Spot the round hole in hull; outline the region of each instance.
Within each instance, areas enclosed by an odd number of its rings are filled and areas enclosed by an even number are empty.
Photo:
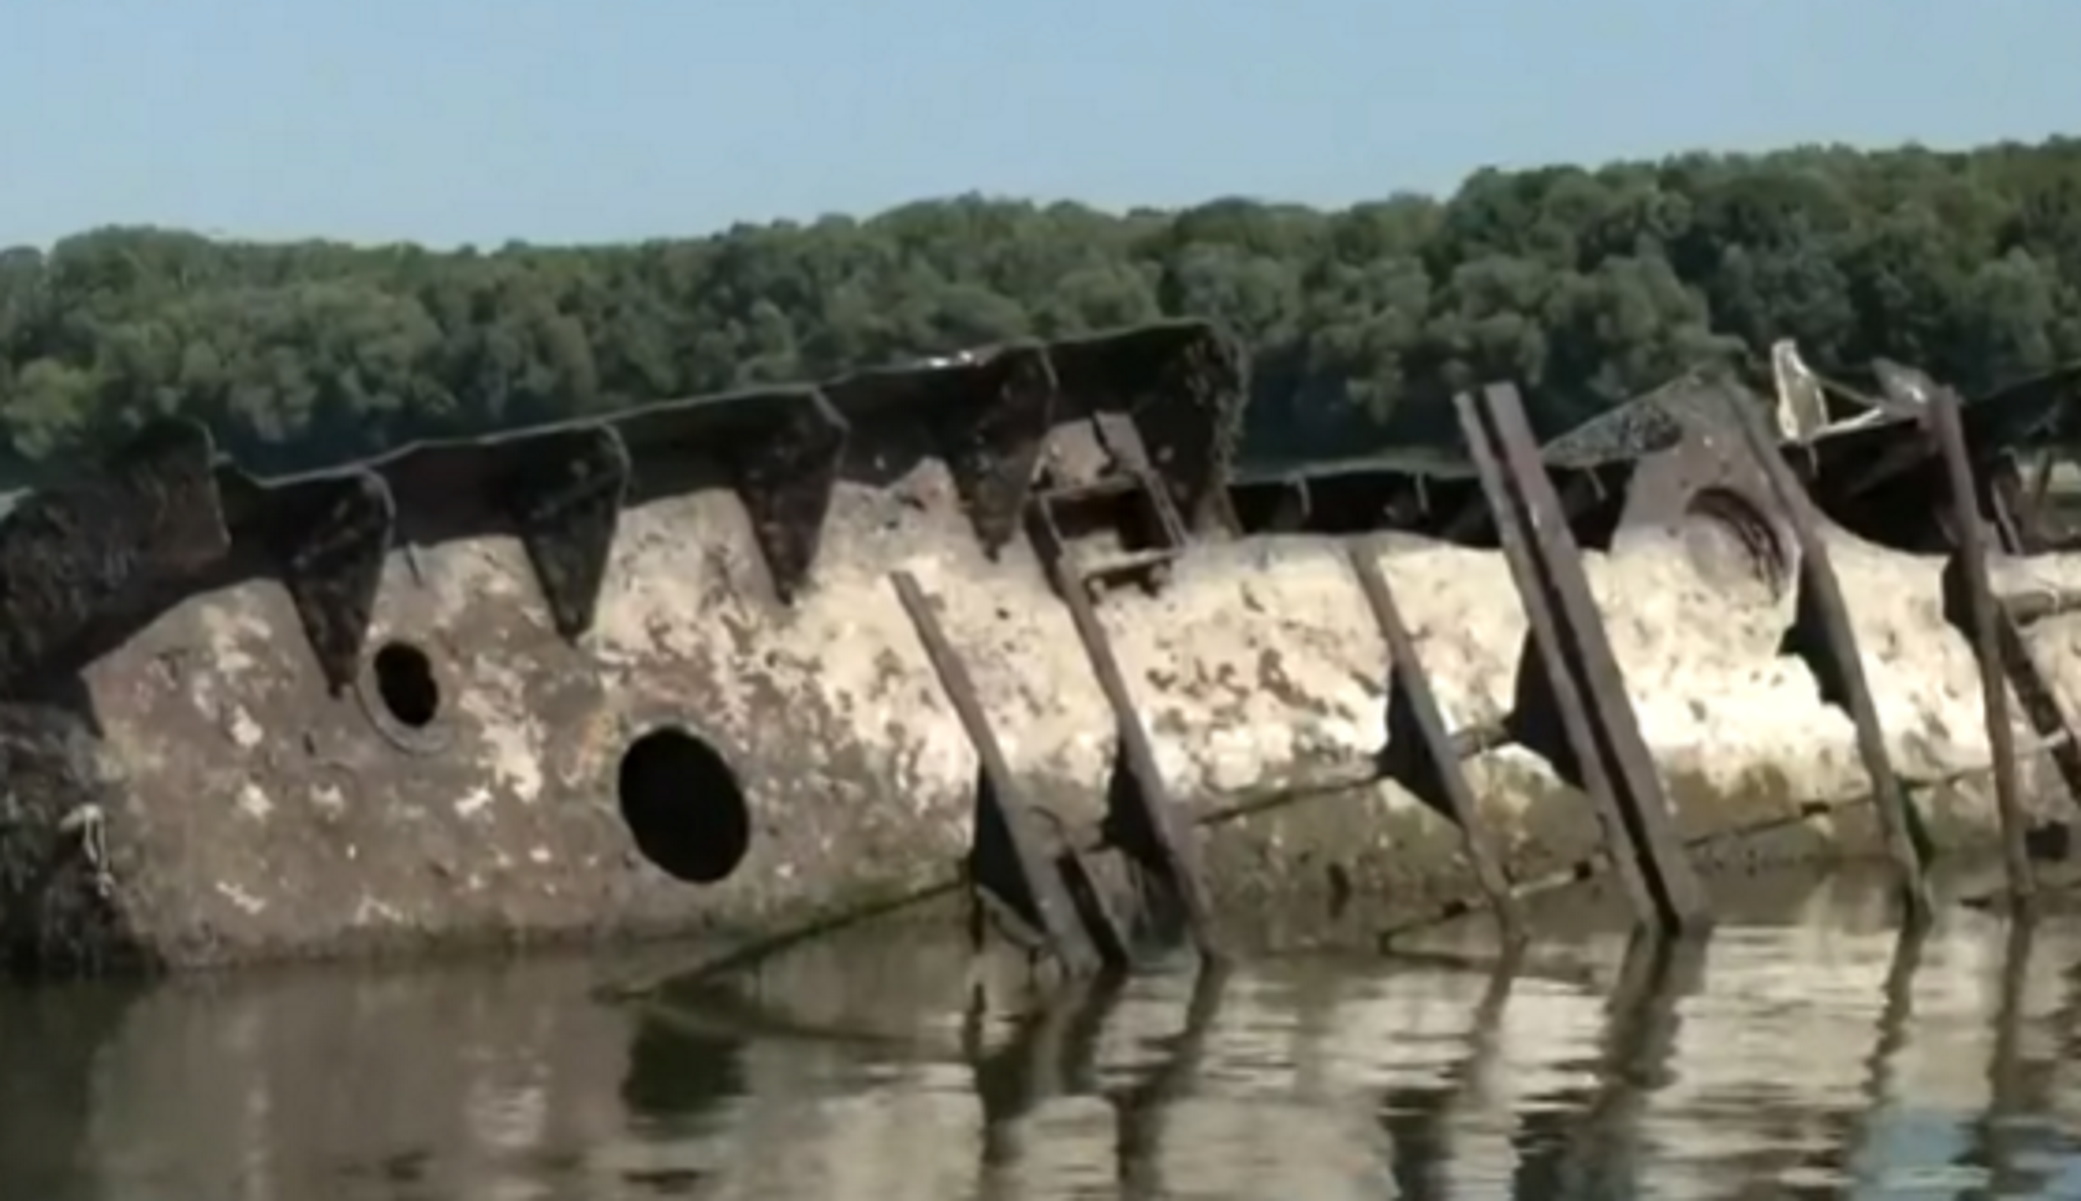
[[[1707,487],[1693,494],[1686,503],[1681,530],[1685,551],[1701,577],[1722,588],[1755,591],[1771,602],[1783,596],[1789,584],[1791,566],[1774,524],[1749,499],[1729,488]]]
[[[378,697],[389,716],[400,725],[411,730],[423,729],[434,721],[439,712],[442,697],[430,657],[419,647],[405,641],[390,641],[378,649],[371,662]]]
[[[748,852],[751,833],[749,807],[742,787],[728,762],[710,743],[679,727],[660,727],[638,737],[624,751],[618,772],[617,787],[620,811],[639,852],[655,866],[675,878],[689,883],[710,884],[722,881],[734,872]]]

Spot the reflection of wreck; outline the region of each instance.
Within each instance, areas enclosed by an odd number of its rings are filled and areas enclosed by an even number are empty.
[[[220,460],[200,429],[153,429],[91,479],[25,499],[0,525],[0,772],[0,934],[18,962],[38,966],[111,956],[180,963],[429,942],[766,927],[933,890],[963,851],[1006,922],[1043,941],[1077,926],[1117,956],[1151,918],[1201,928],[1231,890],[1185,825],[1260,785],[1301,787],[1314,771],[1375,765],[1385,658],[1355,584],[1345,608],[1316,603],[1353,579],[1326,536],[1398,530],[1430,549],[1394,559],[1397,589],[1430,571],[1404,615],[1434,638],[1477,638],[1456,665],[1432,655],[1442,706],[1463,719],[1504,717],[1511,681],[1484,664],[1532,654],[1495,555],[1500,529],[1488,486],[1462,450],[1258,476],[1235,469],[1244,366],[1227,337],[1202,323],[1174,323],[786,389],[651,406],[610,418],[407,448],[365,463],[293,478],[257,479]],[[1775,646],[1802,562],[1799,529],[1740,433],[1763,407],[1728,381],[1690,377],[1601,416],[1538,448],[1576,543],[1595,549],[1681,545],[1701,604],[1737,597]],[[1939,544],[1943,470],[1920,423],[1891,413],[1814,434],[1789,460],[1836,524],[1903,551]],[[2012,552],[2033,547],[2011,460],[2063,439],[2064,376],[1964,406],[1965,444]],[[1411,897],[1455,887],[1457,835],[1377,791],[1397,818],[1390,837],[1360,808],[1311,834],[1366,861],[1304,882],[1429,878]],[[1512,828],[1506,866],[1517,877],[1598,842],[1577,816]],[[1886,557],[1844,566],[1845,586],[1929,591],[1935,571]],[[1684,767],[1722,792],[1757,768]],[[1919,611],[1880,615],[1889,638],[1923,633]],[[1515,741],[1545,751],[1519,697]],[[1900,671],[1950,673],[1949,646]],[[1463,817],[1406,772],[1396,778],[1456,821]],[[1561,637],[1575,639],[1583,612],[1557,601]],[[1745,685],[1684,666],[1714,696]]]

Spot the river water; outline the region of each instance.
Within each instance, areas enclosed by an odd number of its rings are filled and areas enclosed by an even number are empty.
[[[971,1012],[963,948],[910,933],[856,936],[788,955],[725,987],[681,979],[684,951],[652,947],[639,956],[560,956],[415,969],[293,969],[185,979],[142,990],[100,984],[0,992],[0,1197],[40,1201],[256,1201],[689,1197],[758,1199],[1149,1198],[2081,1197],[2081,918],[2044,917],[2027,924],[1955,906],[1920,940],[1897,937],[1883,891],[1860,879],[1783,878],[1726,911],[1711,938],[1660,953],[1605,922],[1561,923],[1513,963],[1501,961],[1472,926],[1414,954],[1244,956],[1220,974],[1179,969],[986,1016]]]

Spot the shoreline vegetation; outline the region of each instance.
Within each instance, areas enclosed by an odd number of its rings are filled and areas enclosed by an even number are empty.
[[[2081,357],[2081,138],[1953,152],[1806,147],[1761,155],[1684,154],[1659,161],[1474,173],[1449,199],[1404,195],[1333,211],[1226,198],[1183,211],[1106,211],[973,196],[917,202],[870,217],[737,226],[713,236],[567,248],[513,244],[494,250],[225,241],[159,228],[98,228],[41,248],[0,250],[0,487],[34,483],[164,413],[199,417],[241,464],[271,474],[338,463],[418,438],[465,435],[753,385],[817,379],[1018,336],[1057,337],[1186,314],[1222,320],[1245,341],[1253,368],[1245,456],[1262,461],[1332,457],[1451,437],[1450,393],[1481,379],[1517,380],[1543,430],[1561,429],[1690,368],[1715,363],[1760,373],[1772,339],[1791,336],[1817,371],[1856,380],[1874,355],[1914,364],[1974,395]]]

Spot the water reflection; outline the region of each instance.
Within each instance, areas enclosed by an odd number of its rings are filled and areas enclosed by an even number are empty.
[[[1913,985],[1921,966],[1927,931],[1910,927],[1897,935],[1881,991],[1882,1004],[1863,1092],[1863,1107],[1844,1116],[1847,1135],[1843,1141],[1846,1155],[1840,1162],[1832,1156],[1810,1166],[1825,1171],[1827,1184],[1835,1184],[1840,1176],[1865,1177],[1884,1170],[1885,1147],[1875,1142],[1875,1132],[1882,1131],[1889,1116],[1889,1102],[1895,1092],[1894,1077],[1895,1062],[1905,1043],[1914,1000]]]
[[[2008,1197],[2081,1195],[2081,1092],[2074,1075],[2081,1029],[2081,921],[2009,922],[1961,909],[1922,938],[1891,930],[1883,887],[1793,883],[1747,911],[1730,911],[1711,940],[1658,945],[1592,929],[1549,932],[1518,958],[1447,939],[1421,960],[1281,959],[1220,971],[1098,981],[1013,1013],[980,1001],[963,948],[898,936],[797,951],[729,984],[670,978],[632,998],[602,1001],[599,988],[637,970],[627,963],[569,959],[415,972],[291,972],[180,982],[140,993],[102,987],[0,995],[0,1195],[83,1201],[177,1198],[823,1198],[1310,1197]]]
[[[1517,1140],[1518,1166],[1513,1180],[1515,1196],[1620,1198],[1638,1195],[1635,1176],[1640,1156],[1640,1121],[1648,1096],[1669,1081],[1678,1025],[1677,1002],[1700,987],[1705,941],[1696,937],[1666,942],[1637,935],[1628,942],[1611,998],[1600,1053],[1586,1072],[1593,1084],[1568,1093],[1569,1108],[1537,1108],[1524,1115]]]
[[[79,1171],[95,1106],[91,1081],[95,1052],[120,1027],[133,994],[126,990],[72,985],[18,997],[0,997],[0,1186],[0,1195],[32,1196],[57,1201],[82,1201],[95,1196],[90,1179]]]
[[[2023,1048],[2023,1004],[2030,963],[2035,949],[2036,922],[2015,922],[2008,927],[1989,1067],[1990,1104],[1970,1128],[1970,1149],[1965,1162],[1987,1172],[1992,1192],[2013,1197],[2044,1186],[2047,1182],[2023,1166],[2037,1152],[2028,1136],[2028,1118],[2049,1076],[2027,1062]]]
[[[1522,950],[1514,948],[1489,969],[1486,985],[1472,1016],[1463,1054],[1429,1079],[1412,1080],[1386,1089],[1380,1107],[1380,1124],[1390,1144],[1390,1171],[1398,1195],[1411,1201],[1426,1201],[1451,1195],[1444,1173],[1451,1146],[1447,1120],[1462,1102],[1465,1092],[1489,1069],[1494,1060],[1499,1020],[1522,962]]]
[[[1106,1098],[1115,1110],[1115,1152],[1119,1183],[1123,1197],[1148,1198],[1167,1196],[1161,1155],[1170,1107],[1201,1071],[1207,1040],[1222,1000],[1230,969],[1225,965],[1209,965],[1198,971],[1185,1011],[1183,1026],[1165,1056],[1122,1088],[1110,1091]]]

